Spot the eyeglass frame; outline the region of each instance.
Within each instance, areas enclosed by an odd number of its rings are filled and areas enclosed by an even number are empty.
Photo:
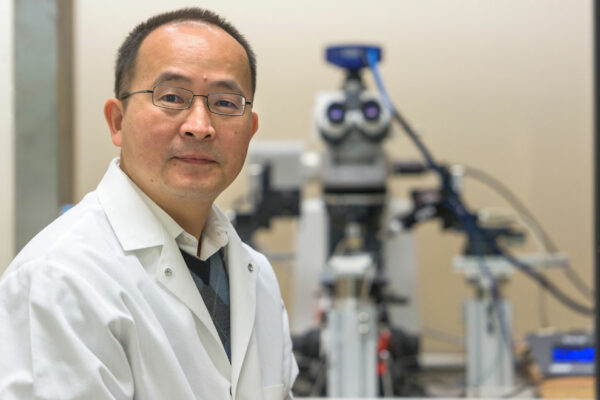
[[[248,101],[245,96],[238,93],[222,92],[217,92],[206,94],[196,94],[192,91],[188,89],[177,86],[165,85],[159,84],[154,86],[152,90],[141,90],[124,94],[118,99],[122,101],[135,94],[146,93],[152,93],[152,104],[156,107],[173,110],[183,110],[190,109],[193,103],[195,97],[201,97],[205,98],[206,106],[209,112],[217,115],[230,116],[241,116],[245,114],[246,105],[252,105],[253,101]],[[183,90],[192,94],[192,96],[185,107],[169,107],[162,105],[155,104],[154,93],[158,87],[163,87],[179,89]],[[241,113],[237,114],[229,114],[213,111],[208,102],[209,95],[218,95],[220,94],[235,95],[241,97],[243,100]]]

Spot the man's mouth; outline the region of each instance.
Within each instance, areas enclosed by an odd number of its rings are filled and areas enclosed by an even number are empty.
[[[207,164],[216,163],[215,159],[209,156],[200,154],[183,154],[185,155],[180,155],[175,157],[175,160],[176,159],[183,162],[193,164]]]

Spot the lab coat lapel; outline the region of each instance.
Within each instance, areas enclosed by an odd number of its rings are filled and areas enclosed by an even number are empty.
[[[166,238],[161,255],[160,268],[157,275],[157,280],[185,305],[191,310],[201,323],[198,331],[201,341],[206,344],[204,347],[220,372],[228,379],[230,379],[231,373],[231,367],[228,358],[210,315],[198,290],[194,282],[190,272],[174,240],[170,240]]]
[[[232,360],[232,383],[234,390],[234,398],[243,365],[255,353],[247,351],[251,345],[251,338],[254,328],[256,308],[256,281],[258,273],[258,266],[243,247],[242,242],[231,228],[228,233],[229,241],[227,256],[227,260],[230,283],[230,293]],[[252,382],[260,386],[260,375],[257,375],[258,382]],[[248,378],[243,381],[248,383]],[[257,363],[256,368],[260,369]]]

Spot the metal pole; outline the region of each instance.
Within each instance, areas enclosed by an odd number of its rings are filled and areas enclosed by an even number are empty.
[[[72,62],[71,50],[72,0],[14,0],[14,25],[15,123],[15,248],[17,252],[40,230],[58,216],[61,205],[70,202],[72,166],[71,134],[72,108],[71,100]]]

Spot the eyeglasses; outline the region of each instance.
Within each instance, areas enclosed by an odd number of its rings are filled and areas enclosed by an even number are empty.
[[[152,102],[155,106],[168,109],[180,110],[189,109],[193,102],[195,96],[206,98],[206,104],[209,111],[215,114],[231,116],[240,116],[244,114],[246,105],[251,105],[252,102],[247,101],[245,97],[239,94],[233,93],[211,93],[207,95],[199,94],[195,94],[191,91],[183,88],[163,85],[157,85],[151,90],[142,90],[124,94],[120,97],[121,101],[132,95],[142,93],[152,93]]]

